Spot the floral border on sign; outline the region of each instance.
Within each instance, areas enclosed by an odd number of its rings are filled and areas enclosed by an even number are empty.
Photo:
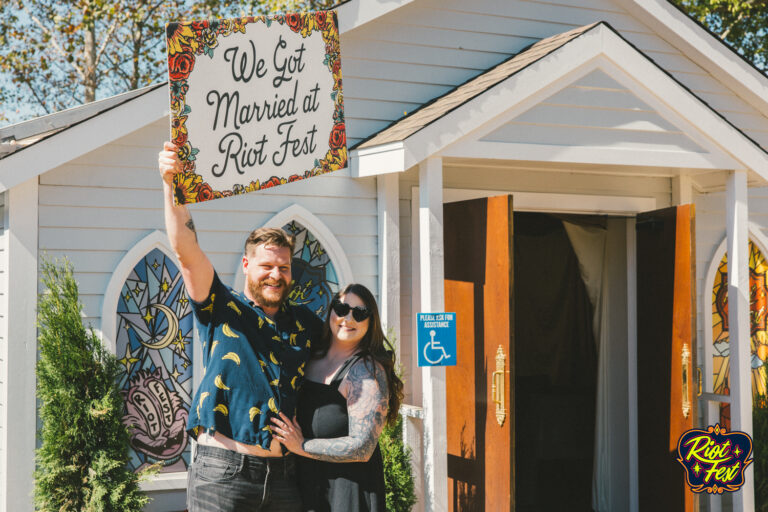
[[[171,140],[178,147],[183,172],[175,176],[175,197],[178,204],[192,203],[241,194],[292,182],[344,168],[347,164],[347,154],[344,116],[339,36],[336,14],[332,11],[319,11],[269,16],[254,16],[230,19],[170,23],[166,25],[171,115]],[[192,145],[185,124],[192,110],[185,100],[189,88],[188,79],[194,68],[196,56],[205,55],[213,59],[214,50],[218,45],[218,39],[238,32],[244,34],[246,24],[260,22],[269,26],[274,22],[288,27],[305,38],[316,31],[321,33],[325,44],[325,57],[323,63],[333,75],[334,82],[331,97],[334,101],[333,127],[329,139],[329,148],[322,160],[315,159],[313,168],[300,174],[293,174],[288,177],[273,176],[265,181],[251,181],[248,185],[237,184],[230,190],[219,191],[212,188],[196,171],[196,157],[200,150]]]

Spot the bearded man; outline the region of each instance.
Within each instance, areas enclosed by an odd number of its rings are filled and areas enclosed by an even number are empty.
[[[323,323],[307,308],[286,302],[290,289],[293,239],[281,229],[261,228],[251,232],[246,241],[241,265],[245,276],[245,291],[239,293],[224,285],[198,243],[193,221],[186,206],[174,204],[174,175],[182,171],[177,147],[167,141],[158,157],[159,169],[163,180],[165,221],[168,237],[179,262],[186,289],[198,321],[203,357],[203,376],[189,411],[187,430],[198,443],[194,460],[188,471],[187,504],[190,512],[215,511],[300,511],[301,507],[295,474],[295,456],[287,452],[272,436],[270,419],[282,413],[294,417],[297,391],[301,383],[312,339],[318,337]]]

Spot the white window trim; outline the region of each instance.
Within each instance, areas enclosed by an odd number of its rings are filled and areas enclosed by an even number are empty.
[[[101,313],[101,337],[102,343],[112,354],[116,353],[117,307],[122,288],[126,279],[138,262],[154,249],[160,249],[180,270],[180,265],[173,252],[169,247],[166,233],[160,230],[155,230],[137,243],[125,254],[116,267],[113,272],[104,294]],[[186,489],[187,473],[187,472],[162,473],[157,475],[148,480],[141,482],[141,489],[146,492],[179,490]],[[201,377],[199,367],[195,362],[203,360],[198,335],[197,326],[193,330],[193,378],[192,395],[196,392]],[[193,456],[195,447],[193,440],[189,439]]]

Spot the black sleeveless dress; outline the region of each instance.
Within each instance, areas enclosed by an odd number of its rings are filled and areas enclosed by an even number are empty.
[[[318,512],[385,512],[385,495],[383,465],[380,449],[378,443],[371,458],[366,462],[334,463],[299,457],[298,472],[299,486],[305,511]],[[356,355],[345,362],[333,378],[330,384],[319,383],[305,379],[298,397],[297,418],[305,439],[321,438],[325,439],[348,436],[348,418],[346,400],[337,389],[351,367],[361,356]]]

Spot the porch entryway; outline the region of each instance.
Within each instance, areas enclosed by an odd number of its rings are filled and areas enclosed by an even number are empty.
[[[559,510],[567,502],[570,510],[592,510],[592,493],[613,494],[613,500],[627,503],[629,483],[626,461],[629,457],[627,390],[626,253],[626,219],[617,217],[512,212],[513,197],[505,196],[444,204],[445,282],[445,310],[457,311],[459,335],[458,366],[446,368],[449,500],[450,510]],[[597,388],[599,366],[602,373],[600,393]],[[601,341],[604,364],[598,365]],[[602,442],[595,444],[597,424]],[[599,402],[600,422],[595,422]],[[593,486],[593,475],[601,480]]]
[[[357,177],[378,176],[380,216],[381,282],[382,301],[400,329],[401,355],[409,361],[410,400],[422,406],[418,448],[417,463],[423,471],[424,507],[428,510],[448,510],[448,459],[443,448],[448,445],[447,404],[456,397],[446,395],[446,369],[416,367],[414,313],[446,311],[447,291],[444,286],[444,203],[505,193],[514,195],[514,210],[548,213],[597,214],[622,217],[624,236],[613,239],[624,252],[623,268],[624,306],[600,318],[616,319],[625,343],[598,344],[595,414],[594,482],[627,481],[626,485],[609,483],[591,491],[599,510],[643,510],[643,492],[655,488],[644,480],[639,462],[644,455],[640,432],[644,427],[637,399],[646,389],[638,368],[639,328],[638,285],[635,219],[640,212],[692,203],[696,193],[726,190],[725,218],[729,253],[735,255],[739,271],[729,273],[730,298],[729,316],[735,329],[730,336],[748,339],[748,295],[742,270],[747,269],[747,183],[765,184],[768,157],[762,149],[609,26],[601,22],[544,39],[409,114],[356,146],[352,152],[352,173]],[[749,359],[733,357],[744,367],[731,374],[734,427],[751,431],[749,393]],[[691,355],[685,364],[670,356],[667,375],[680,388],[683,375],[691,379]],[[735,493],[735,509],[748,510],[752,501],[752,475],[747,471],[744,493]],[[620,382],[603,374],[620,370],[622,386],[605,387],[610,398],[600,399],[601,382]],[[621,347],[614,357],[625,366],[605,364],[615,358],[601,356],[602,347]],[[669,433],[655,441],[668,459],[672,449]],[[618,402],[629,412],[618,419],[600,412],[617,410]],[[407,228],[400,236],[401,218]],[[732,355],[745,348],[734,345]]]

